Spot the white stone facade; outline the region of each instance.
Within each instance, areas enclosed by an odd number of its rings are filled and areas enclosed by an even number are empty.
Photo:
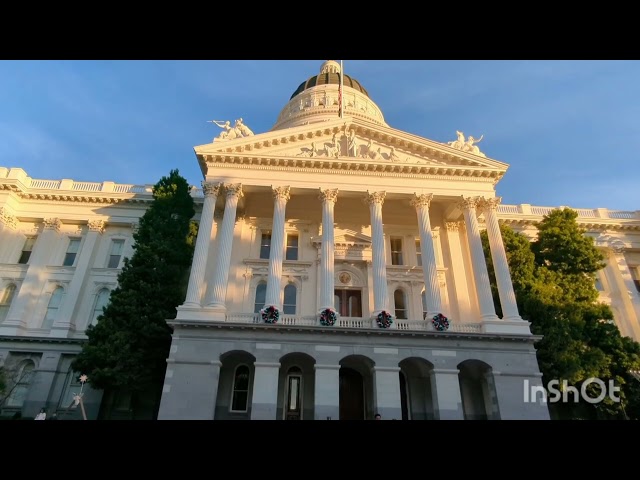
[[[494,188],[509,166],[477,153],[395,130],[385,123],[379,108],[363,93],[344,86],[345,114],[342,118],[335,104],[314,104],[315,98],[337,98],[337,84],[311,87],[289,101],[272,131],[214,141],[194,148],[204,178],[202,189],[193,188],[200,226],[186,300],[177,312],[159,419],[312,419],[371,418],[378,411],[384,419],[549,418],[545,406],[523,403],[523,382],[541,383],[529,323],[519,317],[497,223],[503,222],[532,237],[535,223],[552,208],[527,205],[502,205]],[[84,333],[115,285],[123,258],[132,255],[132,230],[152,199],[150,186],[31,179],[21,168],[0,168],[0,364],[34,370],[29,382],[5,407],[33,415],[44,405],[53,410],[63,407],[73,380],[68,365],[86,337]],[[640,213],[578,209],[579,220],[607,254],[607,266],[599,275],[600,298],[610,304],[622,333],[640,341]],[[496,317],[479,232],[487,228],[505,318]],[[281,315],[276,323],[265,323],[259,309],[272,305]],[[439,312],[449,318],[449,330],[437,332],[430,319]],[[323,325],[319,316],[328,306],[336,310],[335,325]],[[101,394],[92,390],[87,410],[96,418]],[[394,315],[390,328],[381,328],[375,318],[384,311]]]

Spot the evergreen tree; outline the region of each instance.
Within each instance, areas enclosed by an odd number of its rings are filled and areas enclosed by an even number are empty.
[[[94,388],[109,390],[123,390],[132,393],[132,410],[136,408],[135,401],[137,393],[153,391],[158,398],[163,384],[172,331],[165,321],[176,317],[176,307],[184,302],[194,245],[195,232],[192,221],[195,211],[188,183],[175,169],[169,175],[161,178],[153,188],[153,201],[141,219],[138,228],[134,233],[134,253],[130,259],[125,259],[123,268],[118,277],[118,286],[112,291],[109,302],[95,324],[86,329],[88,340],[73,363],[73,369],[88,375],[89,381]]]
[[[602,403],[557,403],[552,405],[553,412],[564,418],[640,418],[640,389],[638,383],[628,372],[640,367],[640,344],[621,335],[613,320],[613,313],[607,305],[598,302],[598,293],[595,287],[595,273],[605,265],[603,255],[595,246],[594,242],[576,222],[577,212],[569,209],[551,211],[538,225],[538,238],[531,243],[522,235],[503,225],[501,229],[520,313],[523,318],[531,322],[532,333],[543,336],[536,344],[538,360],[545,385],[552,380],[564,380],[579,389],[588,378],[599,378],[607,384],[610,379],[621,388],[621,402],[616,402],[607,397]],[[497,312],[501,311],[491,260],[487,233],[482,232],[483,245],[488,264]],[[593,399],[600,393],[598,385],[592,383],[586,389]]]

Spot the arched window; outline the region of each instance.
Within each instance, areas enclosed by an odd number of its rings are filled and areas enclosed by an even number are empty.
[[[231,412],[246,412],[248,408],[250,371],[248,365],[239,365],[235,370],[232,394]]]
[[[292,284],[288,284],[284,289],[283,314],[295,315],[296,313],[297,290],[296,286]]]
[[[258,284],[256,288],[255,299],[254,313],[259,313],[262,308],[264,307],[266,298],[266,291],[267,285],[263,282]]]
[[[90,320],[90,324],[96,324],[100,315],[103,314],[103,310],[107,305],[109,301],[110,297],[110,291],[106,288],[102,288],[97,294],[94,302],[94,306]]]
[[[14,296],[15,295],[16,287],[14,284],[9,284],[4,290],[0,298],[0,323],[5,319],[7,315]]]
[[[394,293],[395,311],[395,315],[397,319],[407,319],[407,312],[405,296],[403,290],[397,289]]]
[[[51,295],[43,323],[41,328],[47,328],[51,327],[58,313],[64,291],[62,287],[58,286]]]
[[[18,375],[16,379],[15,386],[11,392],[9,397],[6,402],[8,407],[16,407],[21,408],[25,401],[33,376],[33,372],[35,368],[35,363],[31,360],[26,360],[17,368]]]

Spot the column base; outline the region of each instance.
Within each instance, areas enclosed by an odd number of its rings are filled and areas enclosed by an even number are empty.
[[[177,314],[175,320],[178,321],[184,321],[208,323],[213,322],[226,322],[226,308],[206,307],[197,306],[195,307],[190,307],[183,305],[177,308]]]
[[[26,330],[26,326],[23,322],[9,321],[5,321],[0,327],[0,336],[20,336],[25,334],[27,329]]]
[[[482,332],[490,334],[504,334],[527,335],[532,335],[530,328],[530,322],[522,320],[508,321],[510,320],[486,320],[482,322]]]

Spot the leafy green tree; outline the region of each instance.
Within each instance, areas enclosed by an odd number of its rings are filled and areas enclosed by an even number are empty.
[[[158,399],[163,383],[172,332],[166,321],[176,317],[176,307],[184,302],[193,252],[195,231],[192,221],[195,211],[188,183],[175,169],[169,175],[161,178],[153,188],[154,200],[140,220],[139,227],[134,233],[134,253],[130,259],[125,259],[123,268],[118,277],[118,285],[111,293],[110,300],[97,324],[88,327],[86,333],[88,340],[73,363],[73,369],[88,375],[89,381],[94,388],[109,390],[122,390],[132,393],[132,409],[135,413],[137,396],[142,392],[153,391]]]
[[[598,294],[595,284],[595,273],[605,265],[603,255],[595,246],[594,242],[576,222],[577,212],[569,209],[551,211],[538,225],[538,237],[533,242],[505,225],[500,225],[520,313],[523,318],[531,322],[532,333],[543,336],[536,344],[538,360],[545,385],[552,380],[564,380],[579,389],[588,378],[598,378],[607,383],[611,378],[620,389],[621,403],[607,398],[599,404],[579,403],[553,404],[554,413],[564,418],[640,418],[640,403],[638,383],[628,372],[640,367],[640,344],[621,335],[613,320],[613,313],[607,305],[597,302]],[[487,235],[484,231],[482,236],[497,312],[501,311],[491,260]],[[593,399],[600,394],[598,384],[588,384],[587,392]]]

